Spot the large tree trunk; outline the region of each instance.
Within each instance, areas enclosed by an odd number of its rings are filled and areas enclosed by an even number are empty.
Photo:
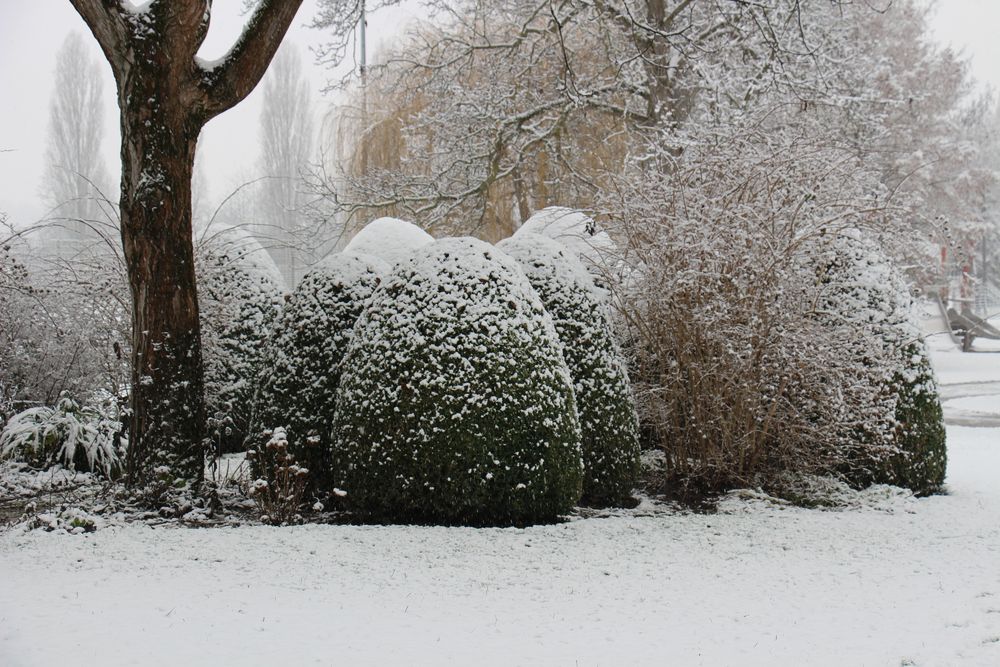
[[[152,0],[136,9],[116,0],[70,0],[101,46],[115,74],[121,113],[122,149],[121,230],[133,301],[133,366],[130,440],[127,458],[128,485],[140,491],[155,482],[179,487],[201,481],[206,428],[198,302],[195,283],[191,199],[191,180],[197,139],[205,122],[243,100],[260,81],[302,0],[260,0],[237,42],[221,62],[203,63],[195,56],[208,31],[212,0]]]
[[[163,82],[152,74],[130,77],[137,85],[121,86],[123,174],[121,196],[121,231],[133,302],[133,366],[131,436],[127,459],[128,483],[141,487],[153,480],[172,484],[177,480],[200,480],[203,463],[206,420],[204,399],[199,316],[192,237],[191,176],[200,124],[189,117],[190,109],[181,108],[182,99],[159,92],[160,104],[150,105],[148,100],[157,98],[157,91],[147,89]]]

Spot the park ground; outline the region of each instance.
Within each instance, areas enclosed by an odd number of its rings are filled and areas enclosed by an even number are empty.
[[[920,665],[1000,665],[1000,354],[962,354],[944,341],[931,341],[948,424],[949,463],[946,494],[920,499],[891,487],[875,487],[836,509],[802,509],[750,491],[730,495],[714,513],[693,513],[644,501],[637,509],[525,529],[485,529],[311,525],[288,527],[246,526],[194,529],[144,522],[111,523],[97,531],[80,534],[13,527],[0,534],[0,664],[10,667],[61,665],[441,665]]]

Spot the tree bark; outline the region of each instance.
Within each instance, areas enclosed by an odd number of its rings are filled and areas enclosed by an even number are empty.
[[[154,483],[181,486],[201,481],[207,437],[199,318],[192,235],[191,181],[197,140],[204,123],[243,100],[260,81],[302,0],[262,0],[226,59],[206,67],[195,56],[209,29],[211,0],[153,0],[141,10],[125,9],[119,0],[70,0],[101,46],[113,70],[118,88],[122,137],[121,232],[133,303],[133,342],[130,439],[126,465],[128,485],[139,491]]]
[[[199,480],[203,463],[206,417],[204,404],[199,311],[195,278],[191,198],[191,182],[196,144],[201,127],[178,102],[155,88],[161,81],[154,72],[136,72],[119,91],[122,114],[122,186],[120,207],[122,239],[133,301],[133,371],[131,435],[126,467],[129,483],[144,485],[153,480],[172,484],[177,480]]]

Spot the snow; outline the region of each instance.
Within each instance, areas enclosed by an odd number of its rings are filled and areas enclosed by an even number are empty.
[[[199,251],[227,255],[239,262],[239,267],[257,281],[268,281],[282,289],[295,286],[287,286],[279,268],[270,254],[256,238],[242,227],[217,223],[211,228],[201,231],[197,240]]]
[[[392,217],[382,217],[372,221],[357,233],[342,251],[346,254],[362,254],[374,256],[392,266],[409,256],[416,249],[433,242],[433,237],[412,223]]]
[[[218,58],[212,59],[206,59],[199,56],[194,57],[196,64],[206,73],[212,73],[217,69],[222,67],[228,60],[231,56],[231,51]]]
[[[615,243],[606,232],[599,230],[594,220],[583,212],[565,207],[552,206],[542,209],[533,214],[514,234],[515,238],[528,233],[540,234],[558,241],[578,255],[585,264],[600,266],[604,264],[603,258],[616,250]]]
[[[751,498],[727,500],[720,515],[682,512],[645,503],[636,509],[525,530],[316,525],[288,528],[256,526],[194,530],[141,524],[115,525],[80,534],[13,529],[0,535],[0,664],[22,667],[78,663],[84,646],[88,663],[107,665],[242,664],[342,664],[609,665],[852,665],[990,666],[1000,661],[1000,429],[949,426],[949,495],[920,499],[897,493],[858,509],[827,511],[792,508]],[[946,390],[970,377],[970,363],[977,365],[976,381],[1000,397],[1000,355],[933,352],[938,378]]]
[[[349,253],[331,253],[317,263],[314,268],[344,273],[349,266],[363,266],[367,263],[367,269],[372,271],[379,276],[385,276],[390,272],[392,267],[379,257],[361,252],[353,252]],[[344,284],[349,284],[351,280],[359,280],[363,277],[362,272],[356,271],[355,276],[345,275],[341,278]],[[362,261],[358,262],[348,261],[348,256],[352,256]]]
[[[121,3],[122,8],[135,15],[140,15],[148,12],[152,3],[152,0],[148,0],[137,4],[137,3],[129,1]]]

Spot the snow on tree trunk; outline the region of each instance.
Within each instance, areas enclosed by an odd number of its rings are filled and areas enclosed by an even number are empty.
[[[157,99],[158,80],[153,74],[131,78],[135,86],[123,85],[120,94],[123,111],[122,134],[123,172],[121,206],[122,237],[133,300],[133,365],[131,443],[127,459],[127,472],[131,482],[142,480],[157,469],[171,478],[198,479],[202,464],[205,416],[199,316],[192,240],[191,183],[197,134],[188,127],[186,110],[179,103],[166,101],[151,108],[147,101]]]

